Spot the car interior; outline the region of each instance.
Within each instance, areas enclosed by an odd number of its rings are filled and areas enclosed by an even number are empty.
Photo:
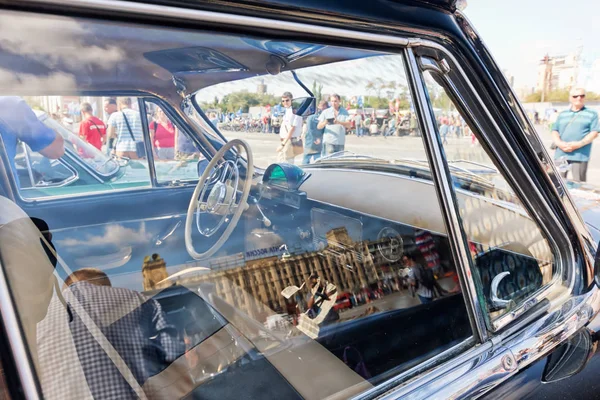
[[[268,388],[282,398],[319,398],[357,394],[473,338],[472,331],[436,191],[427,161],[378,163],[342,155],[303,167],[284,163],[253,165],[252,148],[244,141],[229,138],[209,121],[205,112],[191,95],[219,84],[235,88],[241,81],[270,74],[275,78],[326,65],[341,75],[339,63],[395,56],[388,52],[229,34],[60,17],[26,15],[11,11],[0,19],[17,18],[24,23],[7,40],[18,41],[19,33],[30,46],[0,55],[0,68],[21,77],[0,82],[4,95],[25,96],[133,96],[142,119],[150,102],[161,107],[178,130],[193,142],[198,156],[190,161],[162,163],[165,185],[156,179],[159,162],[150,152],[144,160],[103,159],[99,167],[128,172],[104,176],[82,161],[83,155],[73,150],[59,160],[48,160],[22,143],[12,172],[3,167],[1,192],[28,216],[46,222],[58,260],[54,273],[60,283],[79,268],[99,268],[108,275],[113,286],[135,290],[158,302],[187,349],[176,362],[162,366],[142,387],[158,396],[176,389],[189,398],[257,397]],[[489,201],[485,183],[457,173],[454,184],[465,220],[472,222],[464,228],[474,256],[473,269],[481,283],[487,308],[496,312],[491,293],[493,277],[505,271],[513,273],[496,288],[499,296],[517,303],[546,284],[552,256],[534,222],[506,198]],[[346,298],[352,306],[335,312],[334,320],[314,323],[309,316],[303,287],[313,274],[334,287],[336,296]],[[418,264],[435,269],[438,299],[422,305],[403,276],[405,253],[418,253]],[[529,234],[526,238],[509,237],[517,224]],[[31,61],[18,63],[20,72],[10,68],[17,56]],[[171,183],[172,165],[183,165]],[[184,382],[173,377],[183,372],[192,378]],[[77,176],[79,188],[74,190],[69,179]],[[147,120],[144,124],[146,144],[150,143]],[[383,63],[381,73],[395,71]],[[291,287],[298,289],[287,297],[283,293]],[[487,221],[483,215],[496,215],[496,221]]]

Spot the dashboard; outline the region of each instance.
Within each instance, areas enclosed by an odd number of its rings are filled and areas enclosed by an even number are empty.
[[[297,166],[289,164],[272,164],[266,170],[258,186],[258,207],[269,222],[268,227],[279,236],[288,249],[293,252],[311,252],[339,246],[353,248],[360,243],[368,244],[386,263],[397,263],[406,249],[415,245],[415,228],[410,226],[364,214],[351,209],[320,202],[301,189],[301,185],[310,178],[311,174]],[[328,188],[318,188],[323,191]]]

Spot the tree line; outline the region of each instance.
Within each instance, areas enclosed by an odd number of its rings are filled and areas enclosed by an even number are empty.
[[[570,94],[569,89],[561,89],[548,92],[545,97],[544,102],[568,102]],[[537,91],[525,97],[524,102],[542,102],[542,91]],[[600,94],[593,92],[586,92],[586,100],[600,100]]]

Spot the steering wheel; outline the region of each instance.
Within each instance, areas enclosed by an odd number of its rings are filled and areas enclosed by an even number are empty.
[[[185,227],[185,241],[186,249],[190,256],[197,260],[208,258],[214,254],[224,243],[228,239],[239,220],[243,211],[248,207],[247,201],[251,187],[254,169],[252,153],[248,144],[242,139],[233,139],[225,144],[215,155],[205,169],[198,182],[191,198],[187,213]],[[202,253],[196,252],[192,240],[192,225],[194,217],[196,213],[196,223],[198,231],[205,237],[211,237],[224,223],[228,224],[218,240],[206,251]],[[247,169],[241,195],[237,202],[238,196],[239,170],[238,165],[239,157],[234,161],[224,159],[224,154],[236,145],[243,148],[246,154]],[[219,222],[210,227],[201,227],[201,214],[207,214],[220,217]]]

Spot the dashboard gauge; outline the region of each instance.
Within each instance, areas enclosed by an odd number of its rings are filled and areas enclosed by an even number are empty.
[[[380,242],[377,246],[380,254],[384,259],[390,262],[396,262],[402,257],[404,249],[404,245],[403,240],[399,232],[394,229],[389,227],[385,227],[380,231],[378,235],[378,239]]]

